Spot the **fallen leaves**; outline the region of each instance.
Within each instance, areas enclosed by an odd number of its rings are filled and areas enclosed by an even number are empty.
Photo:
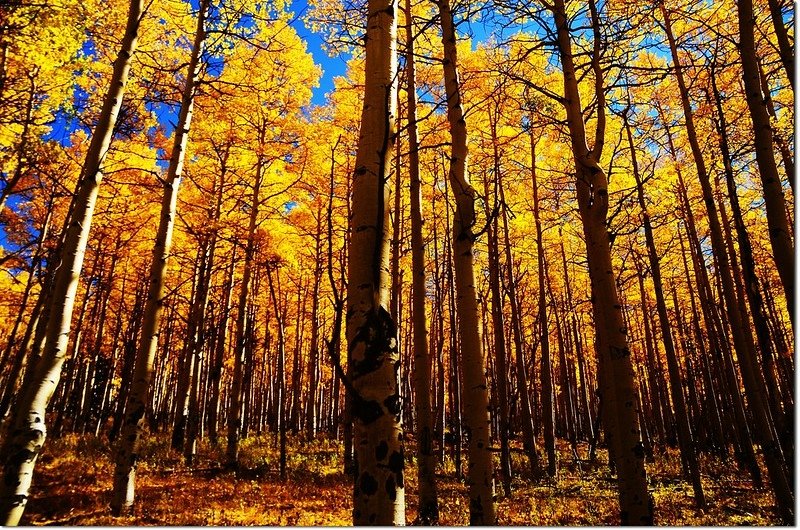
[[[323,438],[306,444],[296,439],[290,441],[288,479],[281,482],[277,468],[277,449],[271,436],[250,437],[242,442],[242,470],[237,474],[223,469],[224,447],[215,447],[203,440],[194,469],[185,467],[179,454],[169,452],[169,437],[161,434],[147,440],[142,451],[143,458],[137,473],[137,497],[133,516],[112,518],[109,508],[113,468],[111,447],[101,438],[71,435],[51,442],[45,447],[23,523],[34,525],[133,525],[340,526],[351,525],[351,480],[342,470],[341,444]],[[521,526],[593,526],[618,525],[616,484],[606,465],[576,465],[566,444],[559,447],[561,457],[558,480],[543,480],[533,483],[518,478],[527,462],[516,458],[512,497],[497,497],[498,524]],[[655,503],[656,523],[662,525],[768,525],[777,523],[770,492],[742,479],[734,464],[716,460],[703,460],[704,469],[713,467],[713,473],[704,473],[703,482],[710,506],[704,513],[694,509],[690,486],[680,479],[680,459],[676,450],[668,448],[659,460],[649,463],[650,489]],[[449,457],[437,474],[441,525],[457,526],[468,525],[468,503],[465,483],[446,470],[454,469]],[[416,470],[412,447],[407,447],[407,521],[414,521],[417,515]],[[602,450],[597,457],[606,458]]]

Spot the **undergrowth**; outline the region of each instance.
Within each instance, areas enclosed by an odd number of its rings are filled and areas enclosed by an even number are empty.
[[[349,476],[343,472],[342,443],[321,437],[309,442],[289,436],[286,481],[280,480],[278,443],[273,435],[251,436],[241,442],[241,466],[238,473],[224,469],[224,437],[216,447],[203,439],[193,468],[185,467],[181,454],[170,450],[170,438],[165,435],[149,436],[143,443],[137,477],[136,507],[132,516],[112,518],[109,508],[113,470],[113,448],[104,438],[71,435],[48,441],[40,458],[23,524],[94,525],[350,525],[352,488]],[[559,445],[559,475],[554,479],[529,480],[522,478],[528,469],[525,457],[517,447],[512,455],[515,474],[512,496],[504,497],[498,482],[497,512],[499,524],[528,526],[583,525],[618,525],[616,483],[605,462],[605,453],[600,450],[595,464],[575,459],[567,444]],[[704,512],[694,508],[691,486],[680,478],[680,459],[677,450],[666,448],[656,461],[647,463],[657,525],[766,525],[778,523],[770,491],[755,488],[733,463],[717,459],[703,459],[703,484],[709,506]],[[455,476],[455,465],[448,450],[437,474],[441,525],[467,525],[469,505],[464,481]],[[409,525],[415,520],[417,507],[416,469],[412,443],[406,447],[406,514]],[[462,470],[467,470],[466,451],[462,452]],[[580,446],[579,457],[586,458],[586,446]]]

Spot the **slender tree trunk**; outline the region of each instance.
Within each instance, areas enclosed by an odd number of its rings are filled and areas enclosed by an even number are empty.
[[[664,293],[664,286],[662,282],[660,265],[651,222],[645,199],[642,179],[639,170],[633,136],[628,118],[628,108],[623,113],[623,119],[630,151],[634,177],[637,185],[637,198],[641,212],[644,229],[650,269],[653,282],[662,340],[664,346],[669,374],[672,403],[675,410],[679,444],[682,457],[688,464],[689,478],[692,484],[696,506],[700,509],[704,509],[706,505],[701,479],[699,463],[682,389],[683,385],[676,351],[671,332]]]
[[[533,205],[537,246],[538,288],[538,313],[541,341],[540,373],[541,381],[541,399],[545,449],[548,461],[547,475],[555,478],[557,469],[557,455],[555,445],[555,410],[550,347],[549,322],[547,311],[547,306],[545,282],[545,254],[543,244],[539,192],[536,167],[536,147],[537,141],[534,137],[533,130],[530,130],[531,177],[533,194]]]
[[[522,425],[523,441],[523,447],[527,455],[530,473],[529,478],[533,480],[539,477],[540,471],[539,455],[536,448],[534,431],[533,412],[529,391],[528,377],[525,365],[521,318],[517,290],[517,279],[514,273],[514,262],[512,256],[507,210],[503,184],[498,174],[498,187],[500,195],[505,251],[508,296],[510,301],[512,331],[515,349],[515,363],[517,390],[520,396],[520,420]]]
[[[159,223],[150,271],[150,280],[141,337],[137,351],[132,382],[128,396],[122,428],[122,432],[117,449],[111,507],[114,514],[119,515],[132,510],[135,496],[135,476],[139,449],[144,430],[150,380],[152,376],[153,363],[158,344],[160,326],[164,303],[167,268],[171,248],[177,200],[193,112],[195,88],[200,72],[200,59],[205,38],[205,18],[209,0],[201,0],[200,8],[186,83],[184,87],[178,124],[175,130],[170,164],[166,176]]]
[[[784,23],[780,0],[768,0],[768,4],[772,22],[777,40],[781,61],[786,72],[786,76],[793,90],[794,88],[794,49],[789,39],[788,31]],[[755,25],[753,20],[751,28]],[[752,2],[750,9],[752,13]],[[791,175],[789,179],[794,179]]]
[[[498,242],[498,233],[497,212],[490,212],[488,198],[490,196],[488,174],[484,173],[484,191],[486,199],[487,229],[489,272],[489,282],[491,297],[491,314],[493,327],[494,357],[496,365],[495,375],[497,388],[497,397],[499,408],[499,419],[500,464],[501,478],[505,495],[510,497],[512,475],[509,439],[510,435],[509,400],[507,358],[507,353],[503,312],[503,299],[500,286],[501,276]],[[497,143],[497,111],[492,119],[490,111],[490,125],[493,147],[493,156],[495,184],[501,179],[500,155]],[[495,193],[495,203],[497,198]]]
[[[795,269],[794,246],[786,213],[784,196],[773,150],[773,134],[759,79],[759,71],[754,33],[755,19],[752,0],[738,0],[737,5],[739,28],[739,49],[741,58],[746,99],[753,124],[755,153],[762,185],[770,240],[774,259],[785,293],[790,316],[794,325],[794,295]],[[779,38],[781,56],[788,73],[793,71],[791,47],[788,47],[788,37],[783,44]],[[782,20],[775,27],[783,27]],[[776,1],[770,0],[771,9]],[[793,75],[790,82],[793,86]]]
[[[729,256],[725,246],[722,230],[716,208],[710,182],[694,125],[692,109],[678,56],[677,46],[672,31],[669,15],[665,7],[660,4],[673,61],[674,71],[679,88],[686,124],[688,138],[703,192],[703,199],[707,210],[713,248],[719,267],[722,292],[733,337],[733,341],[745,385],[745,391],[756,428],[755,433],[763,452],[781,516],[787,524],[794,520],[794,496],[788,480],[784,458],[779,444],[775,437],[774,427],[766,401],[764,383],[752,360],[755,353],[751,335],[746,332],[737,307]],[[791,284],[784,283],[788,301],[793,302]],[[757,151],[762,150],[760,144],[761,133],[757,124],[756,129]],[[789,275],[793,275],[794,259],[790,252],[788,259],[791,264]],[[784,256],[773,246],[776,259],[780,262]],[[771,130],[768,149],[771,154]],[[765,182],[765,200],[769,193]],[[747,54],[743,52],[743,61],[748,61]],[[762,180],[768,178],[762,171]],[[743,15],[741,19],[746,21],[748,17]],[[752,99],[748,93],[748,104]],[[779,264],[779,272],[783,265]],[[754,123],[757,117],[754,113]]]
[[[431,357],[428,348],[426,313],[426,285],[424,256],[423,223],[417,128],[417,107],[413,23],[411,0],[405,0],[406,20],[406,69],[409,148],[410,208],[412,265],[412,301],[413,323],[415,408],[417,418],[418,474],[419,494],[418,523],[425,525],[437,524],[439,514],[435,476],[436,462],[433,446],[433,416],[431,398]]]
[[[789,428],[779,402],[774,366],[771,335],[763,309],[765,305],[759,290],[759,281],[755,269],[755,260],[750,240],[745,227],[736,189],[728,142],[726,121],[716,83],[715,71],[711,70],[711,82],[717,113],[716,127],[719,135],[721,155],[723,159],[726,182],[739,249],[744,288],[749,304],[757,339],[762,353],[763,373],[769,392],[770,404],[783,451],[788,463],[787,470],[793,475],[794,467],[791,463],[793,459],[793,430]],[[747,312],[742,310],[742,320],[747,323]],[[744,310],[744,301],[742,297],[740,304]],[[758,366],[754,366],[754,370],[758,370]]]
[[[47,211],[44,222],[37,238],[37,247],[32,258],[25,287],[18,314],[8,338],[8,341],[3,353],[1,366],[6,366],[10,361],[11,367],[5,382],[0,403],[0,419],[4,418],[9,409],[13,397],[26,359],[26,355],[29,351],[29,344],[33,331],[37,326],[44,300],[42,296],[38,297],[30,316],[25,332],[20,341],[16,340],[18,331],[23,319],[30,294],[36,275],[36,270],[40,268],[42,260],[43,246],[49,232],[53,209],[51,204]],[[12,360],[11,356],[17,343],[19,346]]]
[[[276,293],[275,283],[280,283],[279,270],[280,263],[276,261],[267,266],[267,276],[272,303],[278,330],[278,351],[276,373],[276,377],[278,381],[276,398],[277,404],[277,411],[279,446],[279,471],[281,480],[285,481],[287,477],[287,445],[287,427],[286,395],[285,342],[285,310],[280,307]],[[274,269],[276,278],[271,277]]]
[[[462,111],[455,28],[449,0],[438,0],[444,52],[443,69],[452,147],[449,172],[450,186],[456,202],[456,208],[453,221],[452,248],[457,296],[456,303],[463,375],[462,384],[465,404],[464,411],[469,437],[469,470],[467,480],[470,502],[470,523],[474,525],[494,525],[496,519],[494,501],[493,465],[489,439],[490,429],[488,410],[489,405],[478,303],[475,283],[473,247],[476,236],[472,231],[475,221],[475,192],[468,180],[466,161],[468,152],[466,123]]]
[[[236,260],[237,262],[236,246],[232,250],[227,279],[224,285],[224,303],[217,327],[214,345],[214,352],[209,374],[209,396],[207,424],[210,438],[215,447],[218,443],[218,421],[220,408],[221,380],[225,354],[228,342],[229,318],[232,306],[232,297]]]
[[[136,47],[140,20],[143,6],[142,0],[131,0],[125,32],[97,125],[92,136],[82,171],[77,197],[60,255],[60,265],[56,273],[50,303],[53,308],[48,319],[45,348],[37,365],[29,387],[23,388],[24,397],[19,401],[0,453],[4,463],[4,478],[0,496],[0,524],[7,526],[17,525],[24,511],[36,461],[46,437],[46,408],[58,384],[66,352],[73,307],[95,205],[102,177],[101,169],[111,141],[114,127],[123,99],[132,57]]]
[[[242,429],[244,381],[245,374],[253,368],[247,365],[245,352],[247,303],[251,287],[256,247],[255,237],[261,200],[260,193],[263,178],[264,160],[260,154],[257,159],[253,189],[242,277],[237,306],[236,329],[234,343],[234,363],[228,411],[226,457],[228,466],[234,469],[238,467],[239,445]],[[259,131],[259,141],[262,145],[265,140],[265,127]]]

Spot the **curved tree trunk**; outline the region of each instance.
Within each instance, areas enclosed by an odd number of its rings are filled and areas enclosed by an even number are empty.
[[[594,67],[596,96],[598,100],[598,114],[594,149],[588,149],[586,133],[572,50],[570,31],[564,0],[555,0],[552,8],[564,81],[564,102],[575,164],[578,204],[585,238],[596,330],[597,349],[606,381],[604,385],[613,395],[604,397],[608,412],[605,417],[616,421],[607,421],[606,429],[618,473],[621,524],[649,525],[653,523],[652,503],[648,492],[643,450],[640,435],[633,368],[617,290],[614,279],[609,236],[606,226],[608,203],[607,177],[599,164],[605,120],[603,101],[602,70]],[[597,35],[593,64],[598,62]],[[593,25],[597,33],[597,17],[593,16]]]
[[[461,350],[464,415],[469,436],[469,470],[467,478],[470,501],[470,523],[474,525],[494,525],[496,519],[494,501],[493,465],[489,439],[490,427],[488,410],[489,404],[485,373],[481,325],[473,265],[473,247],[476,236],[472,231],[475,221],[475,192],[468,180],[466,162],[468,152],[466,124],[462,110],[456,44],[456,35],[449,0],[438,0],[438,5],[442,30],[442,39],[444,51],[443,65],[444,81],[447,99],[447,114],[452,142],[449,175],[450,184],[456,203],[456,209],[453,221],[452,250],[455,271],[456,305]]]

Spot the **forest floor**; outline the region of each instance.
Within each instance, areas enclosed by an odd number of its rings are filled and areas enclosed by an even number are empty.
[[[238,475],[221,469],[225,449],[202,443],[194,468],[185,467],[181,456],[169,450],[169,437],[160,435],[145,442],[137,476],[136,508],[132,516],[113,518],[109,510],[113,470],[112,449],[104,438],[69,436],[47,442],[39,461],[29,503],[21,524],[36,525],[297,525],[350,525],[352,482],[342,471],[341,445],[324,439],[305,444],[289,441],[287,481],[279,480],[277,447],[272,437],[250,437],[242,443],[242,470]],[[504,525],[541,526],[618,525],[618,514],[615,481],[608,471],[603,450],[598,452],[598,465],[576,464],[567,444],[561,446],[558,481],[528,482],[515,478],[511,497],[503,497],[498,483],[498,523]],[[691,487],[678,478],[679,454],[670,448],[647,466],[657,523],[661,525],[762,525],[779,524],[770,491],[754,488],[747,476],[729,462],[703,459],[703,485],[710,508],[703,512],[694,508]],[[468,504],[464,482],[456,478],[452,461],[447,459],[438,474],[441,525],[455,526],[468,524]],[[417,506],[416,471],[411,444],[407,444],[406,495],[408,525],[415,521]],[[525,463],[521,452],[514,452],[514,470],[522,473]],[[586,447],[581,445],[580,454],[585,457]]]

